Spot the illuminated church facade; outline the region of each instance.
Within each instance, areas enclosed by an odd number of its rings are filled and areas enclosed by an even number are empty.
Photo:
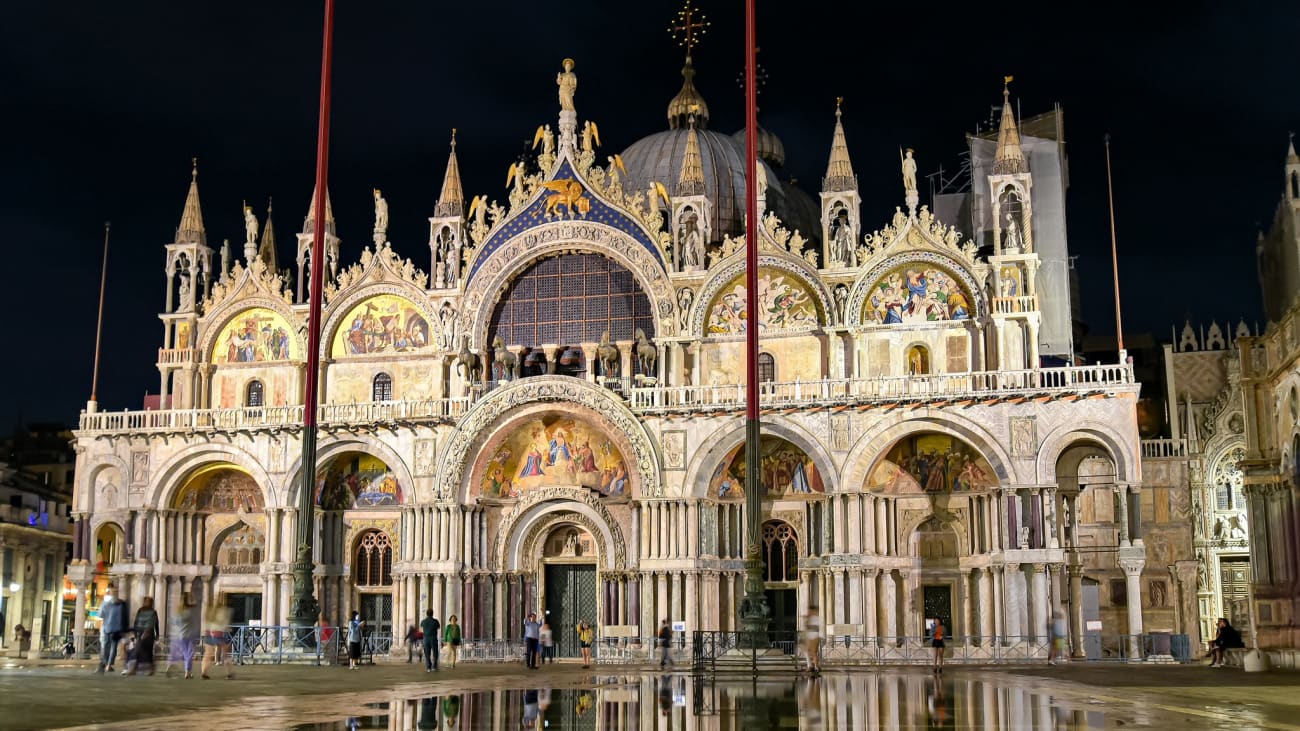
[[[505,203],[464,196],[454,143],[430,220],[427,260],[402,259],[387,238],[387,206],[378,190],[373,240],[347,265],[331,210],[326,216],[319,464],[300,465],[312,220],[298,236],[296,288],[277,267],[270,221],[259,234],[250,210],[242,261],[208,246],[195,172],[173,242],[166,245],[160,408],[137,412],[86,411],[77,434],[74,561],[80,627],[110,579],[132,599],[150,594],[165,613],[188,591],[204,602],[223,594],[244,623],[288,624],[301,471],[315,471],[315,589],[330,622],[359,609],[377,631],[400,634],[431,608],[440,619],[457,614],[469,639],[517,637],[528,612],[549,613],[564,653],[575,651],[567,627],[586,619],[606,638],[651,636],[663,618],[697,629],[736,629],[744,568],[746,490],[763,490],[761,548],[775,629],[795,629],[811,605],[838,634],[920,643],[928,619],[939,618],[977,654],[998,644],[1043,654],[1052,610],[1065,609],[1078,653],[1094,621],[1112,636],[1196,622],[1195,567],[1189,591],[1165,565],[1148,567],[1144,535],[1186,518],[1186,489],[1144,489],[1132,370],[1128,364],[1040,367],[1033,183],[1010,102],[1005,97],[993,174],[980,181],[994,205],[992,238],[982,248],[919,202],[913,166],[891,217],[868,229],[838,109],[826,125],[832,148],[818,203],[778,177],[780,141],[768,133],[759,142],[759,312],[744,308],[744,143],[712,131],[688,61],[683,89],[669,106],[669,129],[605,157],[594,123],[579,120],[570,89],[556,125],[538,128],[535,159],[516,164]],[[744,341],[748,326],[761,330],[762,475],[744,473]]]

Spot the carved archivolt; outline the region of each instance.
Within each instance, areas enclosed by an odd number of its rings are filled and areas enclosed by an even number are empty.
[[[794,256],[768,253],[759,255],[759,268],[778,269],[789,273],[796,277],[816,295],[820,324],[825,325],[834,319],[831,314],[834,310],[825,284],[806,263]],[[745,269],[745,259],[743,249],[710,271],[710,278],[696,297],[693,311],[690,317],[690,336],[704,337],[704,321],[711,302],[721,289]]]
[[[661,497],[663,491],[655,446],[641,423],[632,412],[605,389],[576,378],[561,376],[542,376],[529,378],[491,391],[462,418],[448,441],[439,465],[435,494],[438,500],[454,499],[467,493],[463,484],[467,467],[472,465],[475,445],[502,416],[512,409],[531,403],[564,402],[589,408],[606,419],[625,436],[631,446],[632,454],[624,456],[636,461],[635,470],[641,497]],[[540,492],[535,490],[526,495],[531,496]]]
[[[652,303],[656,336],[666,336],[675,334],[673,289],[664,269],[644,245],[625,233],[606,225],[589,221],[562,220],[539,225],[520,233],[493,251],[475,271],[467,289],[458,324],[458,332],[471,334],[474,346],[482,348],[494,305],[501,293],[506,291],[509,281],[528,265],[541,258],[568,252],[590,252],[610,257],[631,272]]]
[[[508,560],[507,547],[519,527],[519,523],[527,519],[535,507],[548,502],[555,502],[555,514],[561,519],[582,525],[598,541],[602,541],[607,535],[614,545],[602,545],[602,558],[606,558],[605,565],[609,564],[608,558],[612,548],[613,568],[618,571],[627,567],[627,554],[625,542],[618,523],[596,496],[586,489],[550,487],[528,491],[504,517],[498,529],[491,558],[492,571],[503,571]],[[526,556],[536,538],[536,530],[531,530],[521,545]],[[549,526],[554,524],[555,519],[542,519],[538,525]],[[586,508],[583,513],[574,508]],[[587,513],[594,514],[599,520],[594,519]]]
[[[306,326],[284,301],[272,298],[268,293],[246,286],[239,291],[250,293],[248,297],[233,296],[224,300],[216,309],[205,309],[205,314],[200,320],[199,329],[201,334],[196,344],[201,357],[205,362],[210,358],[216,339],[228,322],[249,309],[260,308],[271,310],[282,316],[291,328],[296,347],[290,349],[291,353],[306,353],[306,344],[304,333]]]
[[[968,265],[953,257],[937,251],[904,251],[880,261],[862,274],[854,283],[847,302],[845,316],[847,326],[864,326],[862,315],[865,301],[870,294],[869,289],[884,276],[898,266],[913,262],[929,264],[942,268],[958,277],[972,297],[974,309],[972,317],[988,314],[989,309],[982,284],[983,274],[978,278],[972,275]],[[944,324],[961,325],[950,322]]]
[[[606,545],[603,539],[604,535],[594,521],[590,517],[580,513],[564,513],[560,512],[549,515],[535,523],[529,530],[521,545],[520,558],[522,563],[525,558],[529,564],[523,570],[532,570],[537,560],[543,556],[542,543],[557,527],[568,525],[577,525],[587,532],[598,544],[597,559],[607,556],[612,547]]]
[[[402,298],[417,308],[431,328],[437,328],[441,334],[441,324],[426,295],[409,283],[385,281],[379,284],[373,284],[364,280],[362,284],[357,285],[342,298],[331,302],[329,315],[321,330],[320,355],[321,359],[328,359],[337,329],[346,325],[343,320],[357,304],[372,297],[387,294]],[[436,337],[431,331],[430,343],[443,343],[441,336]]]

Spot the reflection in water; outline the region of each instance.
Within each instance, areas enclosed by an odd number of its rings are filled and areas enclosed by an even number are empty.
[[[980,729],[985,730],[1102,728],[1106,723],[1102,713],[999,676],[988,678],[957,673],[945,677],[906,671],[888,671],[876,673],[832,674],[813,679],[792,677],[715,679],[664,675],[603,676],[592,687],[507,689],[402,699],[361,709],[357,715],[335,723],[303,725],[296,729],[444,729],[559,729],[572,730],[690,729],[702,731],[755,731],[768,728],[829,729]]]

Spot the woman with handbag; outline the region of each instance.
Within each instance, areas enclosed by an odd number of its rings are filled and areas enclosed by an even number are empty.
[[[462,635],[460,626],[456,615],[451,615],[448,620],[448,624],[444,627],[443,632],[444,649],[450,662],[450,667],[454,669],[458,658],[458,650],[462,642]]]
[[[134,675],[138,671],[143,670],[149,675],[154,675],[154,663],[153,656],[154,646],[159,630],[159,622],[157,612],[153,606],[153,598],[146,596],[142,600],[135,619],[133,630],[136,642],[135,659],[128,661],[127,667],[121,674],[126,675]]]

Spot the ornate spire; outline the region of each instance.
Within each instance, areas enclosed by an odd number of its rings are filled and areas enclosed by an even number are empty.
[[[206,236],[202,217],[197,184],[197,158],[193,158],[192,178],[185,203],[181,220],[176,232],[175,243],[194,243],[206,245]]]
[[[1004,102],[993,170],[994,175],[1027,173],[1028,169],[1021,146],[1020,137],[1013,112],[1009,100],[1009,84],[1014,78],[1007,75],[1004,79]]]
[[[1286,162],[1289,165],[1295,165],[1300,164],[1300,158],[1297,154],[1294,142],[1295,134],[1294,132],[1289,132],[1289,141]]]
[[[329,193],[327,188],[325,207],[326,229],[327,233],[331,235],[336,235],[335,230],[335,220],[332,208],[332,204]],[[314,233],[313,221],[316,205],[316,198],[315,189],[313,186],[313,192],[310,204],[304,222],[303,233]]]
[[[464,205],[464,195],[462,189],[459,172],[458,162],[455,150],[456,140],[455,141],[456,128],[452,129],[451,148],[440,195],[435,208],[435,217],[443,217],[450,216],[459,217],[463,215]]]
[[[268,207],[261,240],[257,255],[264,263],[269,272],[279,272],[275,238],[272,220],[272,207],[271,202],[268,198]]]
[[[827,171],[823,183],[823,190],[827,192],[850,190],[856,189],[857,185],[856,177],[853,172],[841,120],[842,113],[841,106],[843,98],[839,97],[836,101],[836,121],[834,129],[832,145]]]
[[[693,78],[695,74],[692,63],[692,52],[711,24],[702,13],[692,6],[691,0],[686,0],[681,10],[677,12],[676,20],[668,28],[670,35],[686,50],[685,63],[681,73],[684,79],[683,87],[670,102],[667,113],[670,129],[677,129],[687,126],[693,117],[696,125],[701,129],[706,129],[709,116],[708,107],[693,84]]]
[[[675,191],[677,196],[684,196],[703,195],[705,191],[705,182],[702,167],[702,161],[694,117],[690,117],[689,122],[689,129],[679,177]]]

